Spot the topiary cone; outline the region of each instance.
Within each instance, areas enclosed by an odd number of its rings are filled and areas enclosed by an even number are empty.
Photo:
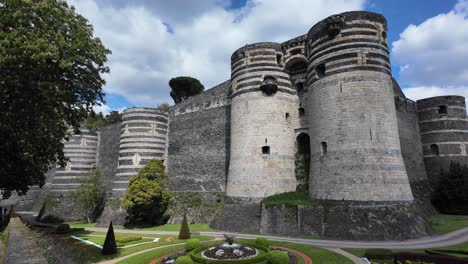
[[[102,251],[102,255],[108,255],[115,254],[117,253],[117,249],[114,232],[112,222],[111,220],[106,236]]]
[[[189,239],[190,237],[190,231],[186,216],[185,212],[184,215],[180,231],[179,235],[179,239]]]

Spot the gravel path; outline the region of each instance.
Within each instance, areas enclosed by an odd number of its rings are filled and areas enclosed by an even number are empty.
[[[32,239],[31,234],[32,231],[28,230],[26,226],[21,222],[19,218],[15,217],[11,219],[9,226],[8,244],[6,256],[5,263],[12,264],[22,264],[26,263],[31,264],[41,264],[48,263],[44,257],[40,252],[36,244]]]

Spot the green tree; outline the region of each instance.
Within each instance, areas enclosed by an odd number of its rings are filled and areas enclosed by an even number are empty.
[[[170,95],[173,99],[175,103],[181,102],[189,97],[200,93],[204,90],[204,86],[200,82],[200,81],[196,79],[191,77],[182,76],[180,77],[173,78],[169,81],[169,85],[172,90],[170,93]]]
[[[136,174],[130,181],[123,200],[122,201],[122,208],[126,209],[128,213],[128,219],[127,224],[134,225],[157,225],[164,224],[167,220],[165,216],[165,212],[168,206],[170,197],[170,193],[166,186],[167,177],[164,171],[165,169],[162,160],[152,160]]]
[[[111,111],[108,115],[107,114],[105,118],[106,120],[106,125],[113,124],[117,123],[122,122],[122,115],[117,111]]]
[[[458,163],[451,162],[450,167],[448,172],[441,172],[441,177],[435,188],[432,201],[435,206],[441,213],[448,214],[468,214],[468,166],[462,166]]]
[[[112,221],[111,221],[108,229],[103,247],[101,253],[103,255],[109,255],[116,254],[117,252],[117,248],[114,231],[113,228]]]
[[[191,236],[189,227],[188,223],[185,212],[184,214],[182,224],[181,223],[181,228],[179,234],[179,239],[189,239]]]
[[[88,223],[95,221],[99,215],[103,208],[105,203],[105,195],[106,187],[105,182],[101,180],[101,174],[99,169],[94,169],[89,172],[87,176],[79,180],[80,186],[76,189],[70,192],[70,198],[74,201],[76,201],[77,205],[80,209],[84,211],[86,219]]]
[[[162,103],[157,106],[157,110],[159,110],[163,112],[169,112],[170,107],[169,103],[165,102],[163,103]]]
[[[0,153],[0,189],[5,199],[14,191],[24,195],[32,185],[42,186],[45,181],[45,174],[56,160],[64,166],[63,139],[68,137],[67,131],[69,127],[78,128],[93,106],[103,102],[103,93],[102,88],[105,82],[101,75],[110,71],[105,65],[110,50],[106,49],[98,38],[93,37],[93,28],[85,18],[75,12],[64,0],[0,0]]]
[[[98,128],[106,125],[107,123],[101,111],[99,114],[97,114],[93,111],[91,111],[86,118],[83,125],[88,128]]]

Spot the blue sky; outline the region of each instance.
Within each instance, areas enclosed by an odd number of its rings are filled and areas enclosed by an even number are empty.
[[[306,33],[315,23],[332,14],[352,10],[366,10],[384,14],[388,21],[388,33],[393,73],[409,98],[414,99],[446,94],[459,94],[468,96],[468,46],[468,0],[268,0],[168,0],[67,0],[76,7],[78,12],[88,18],[95,28],[95,33],[113,52],[109,60],[110,74],[106,76],[106,104],[95,109],[99,111],[121,110],[133,106],[154,106],[166,101],[172,104],[167,83],[170,78],[182,75],[196,76],[208,88],[229,78],[229,63],[231,52],[248,43],[263,41],[282,41]]]

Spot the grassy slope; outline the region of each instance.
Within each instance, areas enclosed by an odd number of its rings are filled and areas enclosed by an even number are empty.
[[[154,259],[160,256],[162,256],[169,253],[177,251],[179,249],[183,248],[183,246],[173,246],[175,247],[171,247],[159,249],[140,254],[137,255],[123,260],[116,263],[119,264],[130,264],[149,263]]]
[[[444,215],[441,214],[437,215],[431,216],[429,220],[431,224],[433,229],[436,233],[441,234],[451,232],[461,228],[468,227],[468,216],[460,215]]]

